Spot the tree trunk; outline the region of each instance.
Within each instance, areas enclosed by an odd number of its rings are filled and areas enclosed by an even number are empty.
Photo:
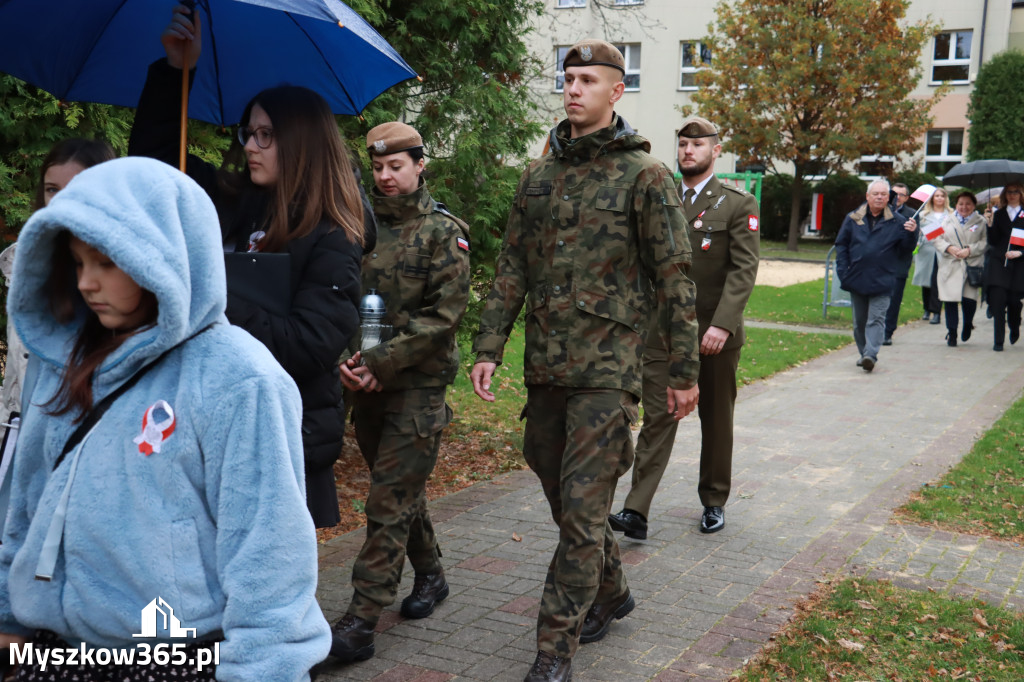
[[[803,182],[802,171],[798,166],[795,170],[794,178],[791,187],[791,211],[787,245],[787,251],[798,251],[798,242],[800,234],[801,204]]]

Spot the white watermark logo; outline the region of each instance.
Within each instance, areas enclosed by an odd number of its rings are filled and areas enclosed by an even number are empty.
[[[196,637],[196,628],[182,628],[180,621],[174,614],[173,609],[162,597],[158,596],[141,610],[141,633],[133,634],[133,638],[156,638],[158,629],[166,630],[171,638]],[[162,616],[162,628],[159,624]]]
[[[9,656],[9,665],[35,665],[42,671],[62,665],[116,665],[135,666],[164,665],[188,666],[199,672],[219,663],[219,640],[204,646],[193,643],[159,643],[155,645],[140,643],[137,647],[124,649],[108,648],[93,648],[83,643],[76,647],[35,646],[32,642],[25,644],[12,644]],[[196,628],[185,628],[174,614],[174,609],[159,595],[141,610],[141,632],[132,634],[132,638],[145,638],[168,637],[176,639],[196,638]]]

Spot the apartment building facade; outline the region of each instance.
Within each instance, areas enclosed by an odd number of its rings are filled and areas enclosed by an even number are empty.
[[[692,103],[697,71],[713,63],[714,56],[702,40],[715,18],[715,3],[704,0],[545,0],[548,5],[543,16],[538,18],[529,39],[532,51],[546,66],[542,79],[533,86],[549,124],[562,117],[562,76],[560,64],[569,46],[581,37],[600,37],[619,46],[626,60],[626,92],[616,109],[637,131],[651,141],[653,155],[675,169],[675,131],[682,119],[678,108]],[[927,18],[941,25],[941,32],[923,46],[920,59],[923,74],[916,88],[907,96],[926,98],[945,81],[952,85],[951,91],[933,107],[933,125],[921,136],[918,153],[901,159],[865,156],[857,167],[867,178],[893,165],[931,171],[940,177],[947,169],[965,158],[969,133],[968,102],[979,67],[1000,52],[1011,48],[1024,49],[1024,0],[912,0],[906,20],[911,23]],[[738,159],[724,153],[716,167],[717,172],[735,172]],[[534,150],[538,155],[543,148],[543,138],[536,143]]]

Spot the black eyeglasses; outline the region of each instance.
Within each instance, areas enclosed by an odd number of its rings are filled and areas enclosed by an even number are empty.
[[[254,138],[257,146],[261,149],[268,149],[273,143],[273,129],[263,127],[252,129],[240,126],[237,132],[237,137],[240,143],[245,146],[250,138]]]
[[[1021,194],[1021,191],[1016,189],[1007,189],[1006,192],[1008,194]]]

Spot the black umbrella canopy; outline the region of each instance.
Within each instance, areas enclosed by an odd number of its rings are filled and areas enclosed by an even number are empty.
[[[944,174],[943,179],[944,183],[964,187],[987,187],[1002,186],[1010,182],[1024,182],[1024,161],[1000,159],[974,161],[957,164]]]

